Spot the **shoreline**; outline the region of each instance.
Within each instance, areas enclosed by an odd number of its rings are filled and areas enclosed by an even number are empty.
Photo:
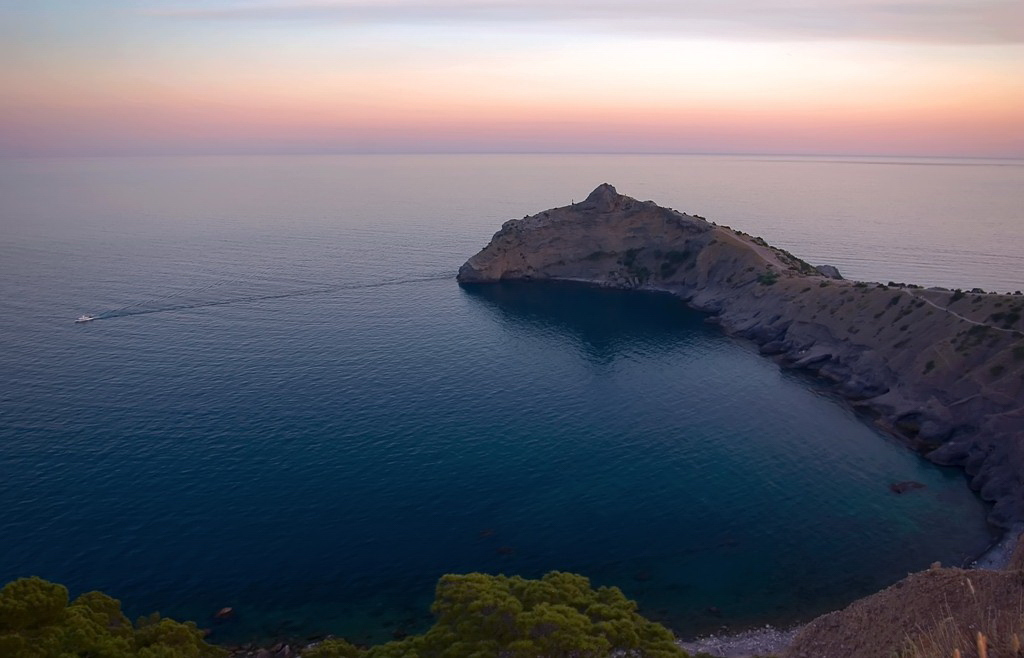
[[[1009,564],[1014,552],[1024,533],[1024,523],[1019,523],[1006,528],[1000,538],[977,558],[969,563],[968,569],[989,570],[1004,570]]]
[[[715,634],[683,639],[677,638],[676,644],[690,653],[702,652],[720,658],[752,658],[756,656],[783,653],[792,643],[798,634],[814,620],[784,628],[778,628],[771,625],[743,630],[735,633]],[[1024,524],[1018,524],[1006,530],[996,542],[969,564],[968,569],[973,570],[998,571],[1005,570],[1024,532]],[[827,612],[814,619],[831,613]],[[861,599],[856,599],[850,605]]]
[[[843,610],[866,597],[859,597],[837,609],[821,613],[808,620],[788,626],[778,627],[771,624],[757,625],[733,632],[714,633],[689,637],[676,636],[676,645],[693,654],[701,652],[720,658],[751,658],[764,655],[782,655],[801,631],[817,619]],[[242,642],[212,643],[229,651],[230,658],[292,658],[295,652],[311,648],[320,643],[324,638],[309,638],[281,637],[266,643]],[[998,540],[965,566],[942,565],[948,567],[987,571],[1000,571],[1005,570],[1024,534],[1024,522],[1005,530]]]
[[[934,464],[962,467],[971,489],[992,505],[987,521],[1003,530],[1024,522],[1024,486],[1017,474],[1024,471],[1024,335],[1024,295],[920,287],[913,284],[852,281],[844,279],[834,267],[812,265],[758,237],[667,208],[619,194],[612,185],[602,184],[582,202],[505,222],[486,247],[466,261],[455,278],[462,285],[492,284],[504,281],[544,282],[569,281],[619,289],[668,292],[709,317],[725,334],[747,340],[784,369],[810,373],[857,412]]]
[[[722,658],[744,658],[755,656],[780,653],[789,647],[796,636],[807,624],[800,624],[786,629],[779,629],[769,625],[732,634],[704,636],[688,640],[677,640],[675,644],[691,654],[703,653]]]
[[[687,214],[619,194],[612,185],[601,184],[582,202],[505,222],[486,247],[466,261],[456,277],[460,285],[485,285],[507,281],[576,283],[602,287],[672,294],[719,326],[723,334],[744,339],[781,368],[809,374],[876,429],[895,438],[928,462],[962,469],[968,487],[983,501],[992,502],[987,522],[1003,534],[967,567],[994,571],[1006,568],[1024,529],[1024,442],[1024,302],[1020,295],[921,287],[907,283],[850,281],[829,265],[816,267],[758,237]],[[727,635],[676,641],[684,648],[730,658],[783,651],[803,626],[782,630],[767,626]]]
[[[457,278],[460,284],[484,284],[510,280],[574,284],[672,295],[716,324],[725,335],[743,339],[783,369],[805,373],[821,383],[877,430],[898,440],[924,460],[963,469],[968,486],[978,498],[995,503],[988,520],[1001,535],[977,557],[962,564],[965,568],[997,571],[1006,568],[1024,530],[1024,492],[1015,478],[1017,466],[1024,464],[1024,448],[1017,439],[1024,413],[1013,405],[1021,386],[1008,380],[1020,374],[1024,351],[1020,298],[975,289],[969,293],[904,284],[848,281],[833,268],[816,268],[763,240],[705,220],[620,195],[610,185],[601,185],[583,202],[506,222],[487,246],[463,265]],[[732,658],[784,651],[810,621],[787,628],[755,627],[732,633],[676,640],[685,650]]]

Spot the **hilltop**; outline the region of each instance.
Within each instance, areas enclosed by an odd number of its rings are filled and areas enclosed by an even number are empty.
[[[834,391],[884,430],[903,439],[934,463],[964,467],[972,487],[994,504],[989,521],[1005,528],[1024,521],[1024,295],[924,289],[917,285],[845,281],[834,268],[814,266],[760,239],[707,220],[619,194],[612,185],[602,184],[583,201],[505,223],[483,250],[469,259],[457,273],[460,284],[483,284],[507,280],[574,281],[609,287],[670,292],[705,313],[727,333],[748,339],[785,367],[808,371],[832,383]]]

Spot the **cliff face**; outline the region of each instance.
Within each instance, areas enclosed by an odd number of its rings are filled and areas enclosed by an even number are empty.
[[[726,332],[752,340],[784,366],[808,370],[834,382],[836,392],[937,463],[964,467],[974,488],[995,504],[990,521],[1004,527],[1024,519],[1024,296],[957,292],[832,279],[802,260],[761,240],[686,214],[618,194],[611,185],[600,185],[585,201],[505,223],[483,250],[468,260],[459,271],[458,282],[468,284],[515,280],[556,280],[585,282],[610,287],[668,291],[685,299],[693,307],[710,313]]]

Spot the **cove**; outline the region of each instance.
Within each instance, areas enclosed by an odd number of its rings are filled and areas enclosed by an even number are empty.
[[[571,355],[546,395],[577,411],[572,416],[530,412],[524,433],[544,437],[556,426],[570,469],[549,474],[544,494],[530,497],[541,516],[547,505],[561,508],[574,522],[545,530],[537,523],[524,540],[529,546],[555,546],[566,527],[583,526],[578,547],[549,552],[557,568],[581,571],[602,584],[618,584],[651,614],[685,635],[765,621],[780,624],[803,620],[877,590],[933,560],[960,565],[985,547],[992,537],[984,522],[985,506],[969,491],[959,470],[938,468],[860,422],[838,402],[814,391],[806,376],[784,373],[741,341],[728,339],[672,295],[607,289],[561,282],[529,283],[504,282],[466,288],[494,315],[494,319],[551,361]],[[893,495],[887,484],[911,479],[927,484],[921,495]]]
[[[32,573],[69,584],[73,591],[100,588],[124,600],[130,615],[153,611],[201,622],[225,604],[239,611],[234,622],[214,626],[214,641],[225,642],[332,632],[366,643],[426,628],[433,584],[445,572],[485,571],[534,577],[552,569],[583,573],[595,584],[618,585],[648,613],[684,636],[721,628],[808,618],[878,589],[936,560],[955,565],[983,550],[990,538],[983,505],[966,487],[960,471],[933,466],[867,427],[839,405],[710,325],[675,297],[570,285],[505,284],[463,289],[448,279],[166,312],[104,320],[84,330],[68,323],[37,333],[39,344],[61,344],[61,371],[92,373],[97,383],[58,388],[62,411],[53,412],[38,383],[8,390],[4,492],[19,501],[0,513],[5,536],[21,538],[5,552],[4,578]],[[888,486],[904,479],[922,482],[927,488],[897,497]]]

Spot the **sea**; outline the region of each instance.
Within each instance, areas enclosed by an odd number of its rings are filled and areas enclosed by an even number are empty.
[[[670,296],[553,284],[459,287],[454,273],[505,221],[581,200],[600,183],[764,238],[813,263],[835,265],[849,278],[1006,292],[1024,289],[1024,161],[903,158],[566,155],[333,155],[295,156],[9,159],[0,163],[0,583],[32,574],[65,584],[73,596],[96,588],[120,599],[130,616],[158,612],[212,629],[211,641],[229,643],[337,633],[358,642],[380,642],[428,628],[434,584],[442,574],[478,571],[537,577],[553,569],[585,574],[594,585],[614,585],[681,636],[805,621],[938,561],[960,566],[984,551],[997,535],[961,471],[934,466],[855,415],[812,379],[786,371]],[[926,488],[896,496],[892,482],[920,481]],[[235,610],[230,620],[213,619],[224,606]]]

